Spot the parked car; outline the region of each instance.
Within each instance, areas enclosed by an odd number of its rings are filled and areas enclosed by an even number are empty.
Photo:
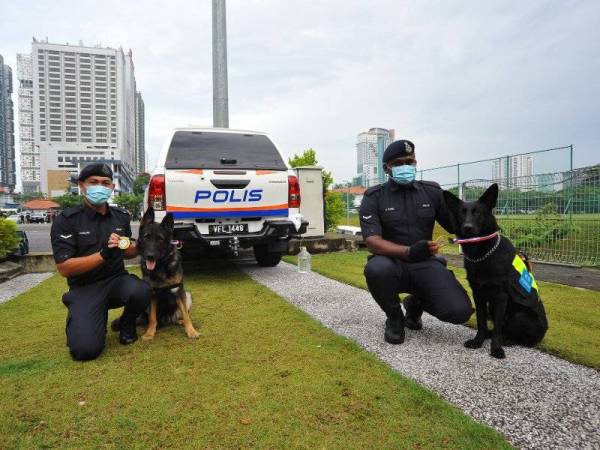
[[[18,247],[13,251],[13,255],[16,256],[21,256],[25,255],[29,253],[29,244],[28,237],[25,231],[21,230],[17,230],[17,235],[19,236],[20,240]]]
[[[43,213],[37,213],[37,212],[30,215],[29,220],[30,223],[44,223],[46,220],[46,215]]]
[[[13,214],[5,218],[7,220],[12,221],[18,224],[22,223],[22,220],[21,215],[17,214]]]

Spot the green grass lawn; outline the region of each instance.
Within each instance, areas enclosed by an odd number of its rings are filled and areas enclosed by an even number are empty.
[[[544,339],[537,348],[556,355],[573,362],[595,368],[600,368],[600,332],[600,293],[595,291],[538,281],[542,297],[549,321],[549,329]],[[363,289],[367,289],[363,271],[368,254],[365,250],[357,252],[346,252],[312,255],[312,269],[326,276]],[[458,278],[471,294],[463,269],[452,268]],[[285,261],[296,263],[296,257],[286,256]],[[475,326],[475,315],[468,321],[471,326]],[[344,268],[343,272],[340,267]]]
[[[66,286],[62,278],[55,276],[17,298],[0,306],[0,399],[0,448],[120,448],[449,448],[472,449],[511,448],[497,432],[477,423],[435,395],[397,373],[352,342],[333,333],[267,289],[236,270],[229,269],[188,276],[185,283],[196,299],[191,317],[201,334],[200,340],[188,340],[180,326],[159,330],[154,341],[120,347],[116,333],[109,332],[107,348],[98,360],[85,363],[71,361],[65,346],[64,325],[66,310],[59,300]]]

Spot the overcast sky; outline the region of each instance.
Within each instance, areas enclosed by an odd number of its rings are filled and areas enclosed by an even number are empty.
[[[407,138],[415,142],[420,169],[571,144],[575,145],[575,166],[600,163],[600,1],[437,1],[336,1],[228,0],[227,13],[230,127],[269,131],[286,157],[310,147],[316,150],[320,164],[333,171],[336,182],[356,176],[356,134],[370,127],[395,128],[397,138]],[[149,165],[151,169],[170,127],[212,124],[211,0],[195,1],[16,1],[0,0],[0,52],[16,74],[16,52],[30,52],[32,36],[56,43],[79,42],[133,50],[138,88],[142,91],[146,108],[146,137]]]

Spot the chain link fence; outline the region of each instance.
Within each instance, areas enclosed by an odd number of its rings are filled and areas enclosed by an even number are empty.
[[[491,183],[499,183],[500,190],[495,214],[504,235],[508,237],[518,249],[524,250],[534,260],[556,263],[589,266],[600,266],[600,165],[576,169],[571,171],[512,178],[508,181],[504,179],[478,180],[466,181],[462,186],[463,198],[468,201],[476,200]]]
[[[438,181],[444,189],[450,190],[466,201],[476,200],[491,183],[498,183],[500,190],[495,214],[504,234],[520,249],[525,251],[532,259],[545,262],[589,266],[600,266],[600,165],[573,169],[573,146],[566,146],[544,150],[423,170],[419,172],[419,179]]]

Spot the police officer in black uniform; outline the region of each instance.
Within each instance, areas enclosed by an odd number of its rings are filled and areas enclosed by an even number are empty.
[[[131,218],[127,211],[106,204],[114,188],[112,170],[107,164],[93,164],[85,167],[78,178],[80,190],[84,196],[83,204],[67,209],[57,216],[51,228],[51,239],[54,257],[59,273],[68,279],[69,291],[63,295],[62,301],[69,308],[66,323],[67,344],[73,359],[78,360],[90,360],[95,358],[104,350],[108,309],[125,306],[120,322],[120,343],[126,345],[137,341],[136,317],[149,306],[151,290],[149,285],[135,276],[127,273],[124,268],[124,260],[138,256],[135,243],[122,238],[131,236],[130,222]]]
[[[362,235],[371,254],[364,271],[369,290],[387,317],[384,337],[387,342],[400,345],[405,339],[404,326],[416,330],[422,329],[421,315],[424,310],[443,321],[459,324],[467,321],[473,311],[467,293],[447,268],[444,258],[434,256],[440,248],[431,238],[436,219],[448,232],[453,232],[453,226],[446,208],[440,186],[435,182],[415,181],[416,163],[413,143],[407,140],[400,140],[388,145],[383,156],[384,170],[391,177],[386,183],[369,188],[365,193],[360,209]],[[399,293],[411,293],[403,302],[407,313],[405,318],[398,298]]]

